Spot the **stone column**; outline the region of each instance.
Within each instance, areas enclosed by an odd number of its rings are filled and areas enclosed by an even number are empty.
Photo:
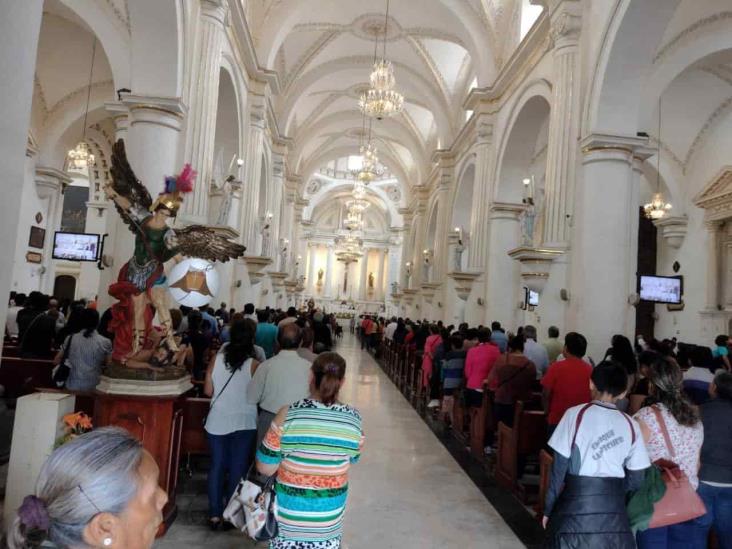
[[[454,182],[454,169],[452,167],[444,169],[437,192],[438,214],[436,228],[436,241],[433,243],[426,243],[425,248],[431,248],[433,252],[430,257],[431,267],[429,280],[423,280],[423,282],[442,282],[448,269],[448,236],[450,231],[449,222],[451,214],[451,205],[448,198],[450,189]]]
[[[549,127],[545,190],[546,195],[543,239],[545,246],[564,248],[568,246],[570,234],[570,221],[574,211],[577,142],[579,131],[579,122],[581,111],[579,61],[579,43],[582,6],[580,0],[551,0],[551,37],[554,43],[555,78],[552,92],[553,96]]]
[[[122,102],[129,110],[129,127],[127,131],[126,150],[132,169],[154,198],[163,190],[166,176],[177,174],[183,168],[179,164],[178,150],[185,112],[184,106],[179,99],[135,96],[128,95],[123,97]]]
[[[367,248],[365,251],[363,256],[360,261],[361,265],[359,285],[360,285],[359,298],[360,300],[364,301],[368,299],[368,261],[371,249]]]
[[[388,249],[378,249],[378,260],[379,258],[378,266],[377,281],[377,286],[375,290],[375,300],[384,300],[385,298],[384,288],[385,284],[386,268],[386,254],[388,253]]]
[[[192,195],[184,202],[180,216],[182,221],[193,223],[206,223],[208,215],[208,204],[212,173],[222,51],[225,39],[224,24],[228,10],[227,0],[201,0],[200,19],[197,32],[199,42],[196,54],[195,83],[192,89],[187,127],[187,135],[185,158],[199,174]]]
[[[492,192],[493,186],[492,177],[494,165],[494,152],[491,146],[493,133],[493,126],[487,115],[481,115],[477,123],[476,165],[471,218],[469,230],[468,257],[468,264],[470,271],[485,272],[488,251],[490,215],[489,209],[492,201]]]
[[[273,213],[272,233],[274,242],[278,242],[284,238],[290,240],[292,225],[292,219],[290,213],[283,202],[284,172],[284,158],[282,154],[272,153],[272,173],[271,192],[268,192],[268,200],[267,209]],[[291,254],[291,247],[287,252]]]
[[[55,276],[52,257],[54,232],[60,229],[65,187],[72,181],[66,172],[47,167],[36,167],[36,190],[38,197],[46,202],[47,206],[45,217],[46,234],[43,251],[42,274],[40,278],[40,290],[47,294],[52,294]]]
[[[327,264],[325,276],[325,288],[324,297],[331,298],[333,294],[334,249],[333,244],[327,244]]]
[[[714,221],[704,223],[707,230],[707,263],[706,274],[707,278],[706,297],[706,309],[709,311],[718,311],[720,303],[719,281],[720,279],[720,259],[721,255],[720,244],[720,222]]]
[[[629,288],[635,276],[637,258],[633,257],[629,240],[638,236],[629,234],[629,227],[633,226],[632,218],[636,216],[638,203],[632,164],[634,156],[645,151],[646,140],[634,137],[598,135],[590,135],[582,142],[583,162],[582,188],[579,197],[575,244],[573,244],[572,267],[573,277],[569,329],[580,330],[589,342],[589,354],[599,360],[611,334],[620,333],[632,337],[634,330],[634,318],[633,309],[629,302]],[[603,215],[596,215],[600,204]]]
[[[428,282],[422,280],[423,247],[426,237],[427,226],[424,209],[421,209],[415,214],[413,223],[416,236],[414,247],[411,251],[412,273],[410,288],[419,288],[422,282]]]
[[[515,320],[520,291],[520,264],[508,256],[508,252],[519,245],[520,237],[520,228],[519,217],[524,208],[521,204],[495,203],[490,207],[489,244],[486,270],[486,309],[488,316],[486,323],[496,320],[500,322],[509,329],[515,329]]]
[[[26,163],[26,153],[30,121],[38,42],[44,1],[40,0],[28,0],[21,2],[3,2],[0,32],[2,43],[0,50],[0,95],[3,99],[0,103],[0,163],[3,167],[3,176],[0,180],[0,190],[4,198],[0,203],[0,247],[7,255],[0,268],[0,287],[7,293],[11,286],[13,271],[12,253],[15,249],[21,208],[21,194],[18,190],[24,183]],[[1,299],[0,304],[0,318],[6,318],[7,299]]]
[[[264,150],[264,144],[266,124],[264,96],[260,95],[251,95],[250,120],[246,161],[245,160],[246,174],[244,181],[245,185],[243,199],[242,216],[240,224],[240,233],[242,237],[242,242],[247,248],[247,255],[257,255],[257,246],[259,229],[258,210],[261,173],[261,166]]]

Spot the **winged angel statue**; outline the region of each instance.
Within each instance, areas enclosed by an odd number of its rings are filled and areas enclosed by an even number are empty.
[[[171,317],[167,302],[167,281],[163,264],[172,259],[179,261],[185,256],[223,262],[243,256],[245,247],[231,240],[211,227],[194,225],[183,228],[170,228],[167,221],[175,216],[183,201],[183,195],[192,191],[196,174],[188,163],[177,177],[166,177],[164,190],[154,201],[144,185],[137,178],[127,160],[124,141],[120,139],[113,146],[111,173],[112,181],[105,189],[121,217],[135,236],[134,256],[120,269],[118,281],[110,286],[109,293],[120,301],[113,307],[112,328],[115,334],[113,358],[123,363],[151,344],[152,321],[156,312],[162,328],[162,341],[172,353],[179,349],[174,338]]]

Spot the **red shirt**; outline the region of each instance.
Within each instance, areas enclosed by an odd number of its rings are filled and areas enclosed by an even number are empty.
[[[483,390],[483,381],[487,379],[489,373],[500,356],[500,351],[497,346],[491,343],[483,343],[468,350],[465,362],[465,367],[464,374],[467,381],[467,389]]]
[[[541,381],[542,386],[551,392],[548,421],[548,425],[558,425],[567,409],[580,404],[587,403],[591,400],[591,394],[589,386],[592,368],[589,364],[580,359],[572,357],[552,364]]]

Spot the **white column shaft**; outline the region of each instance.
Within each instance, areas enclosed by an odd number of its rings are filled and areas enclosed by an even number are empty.
[[[484,142],[476,150],[476,166],[470,227],[465,228],[469,230],[469,243],[467,244],[469,265],[470,269],[485,272],[488,248],[490,218],[489,209],[491,201],[493,158],[493,152],[489,143]]]
[[[378,252],[378,256],[379,260],[378,265],[378,276],[377,280],[378,282],[377,286],[375,290],[375,295],[374,299],[379,300],[385,299],[384,291],[385,281],[385,266],[386,268],[385,254],[387,250],[379,249]]]
[[[197,183],[191,197],[184,204],[181,217],[191,222],[206,223],[208,216],[208,203],[213,164],[215,135],[222,50],[225,38],[223,25],[226,11],[226,4],[220,1],[202,0],[201,15],[198,27],[198,37],[199,41],[197,54],[196,81],[191,93],[185,158],[198,173]]]
[[[333,295],[333,288],[334,260],[334,250],[332,246],[327,246],[327,263],[325,281],[326,288],[325,289],[325,297],[330,299]]]
[[[366,249],[363,257],[361,258],[360,263],[361,268],[360,273],[360,277],[359,286],[360,284],[359,298],[362,300],[366,300],[368,296],[368,262],[371,249]]]
[[[706,300],[706,308],[710,311],[717,311],[720,303],[719,295],[719,283],[720,263],[719,259],[721,255],[719,233],[719,223],[713,222],[707,224],[707,266],[706,273],[707,277]]]

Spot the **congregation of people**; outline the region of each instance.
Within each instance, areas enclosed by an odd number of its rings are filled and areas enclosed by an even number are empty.
[[[152,334],[143,351],[123,361],[127,367],[157,369],[170,366],[186,368],[194,385],[192,392],[210,397],[210,408],[203,424],[209,447],[207,478],[209,529],[228,530],[234,526],[223,518],[224,510],[241,479],[277,476],[274,489],[278,503],[278,535],[269,543],[272,548],[339,548],[348,489],[348,468],[359,459],[364,437],[359,411],[338,399],[346,374],[346,361],[333,350],[340,332],[335,317],[314,308],[278,310],[246,304],[240,312],[222,303],[218,310],[208,307],[170,310],[179,350],[170,357],[157,351],[164,344],[159,334]],[[161,512],[168,498],[157,486],[158,467],[137,441],[121,429],[101,428],[81,436],[57,449],[43,468],[35,493],[25,498],[12,530],[6,535],[9,548],[33,546],[37,539],[49,540],[59,547],[151,547],[162,518]],[[29,297],[13,295],[5,336],[19,344],[21,356],[51,358],[70,367],[63,387],[75,392],[93,391],[110,359],[114,334],[92,305],[81,302],[68,304],[68,312],[59,308],[56,301],[35,292]],[[109,486],[127,482],[128,487],[113,496],[100,493],[106,478],[117,475]],[[127,481],[136,474],[145,480],[134,492]],[[47,330],[47,346],[36,346],[42,330]],[[134,510],[139,521],[124,522],[123,516]],[[75,460],[75,470],[66,475],[62,469]],[[110,514],[107,522],[98,521],[98,514]],[[122,466],[120,456],[129,459]]]
[[[360,320],[361,344],[377,355],[382,352],[381,342],[415,355],[421,374],[426,406],[449,427],[456,421],[456,397],[462,400],[460,410],[478,410],[489,392],[494,425],[486,431],[482,453],[497,460],[495,427],[500,423],[513,427],[517,402],[529,402],[538,394],[546,419],[546,448],[551,452],[553,464],[543,507],[547,547],[574,547],[707,548],[712,530],[712,542],[723,548],[732,547],[732,381],[729,358],[730,338],[723,334],[714,339],[714,347],[638,336],[633,343],[624,335],[611,336],[606,354],[596,357],[587,356],[588,343],[582,333],[570,332],[561,337],[558,328],[551,326],[542,339],[534,326],[526,325],[510,333],[497,322],[475,328],[399,318],[385,319],[371,316]],[[682,521],[683,512],[659,525],[651,517],[663,491],[663,481],[649,472],[669,467],[694,491],[703,512]],[[676,502],[681,509],[692,505],[687,498]]]

